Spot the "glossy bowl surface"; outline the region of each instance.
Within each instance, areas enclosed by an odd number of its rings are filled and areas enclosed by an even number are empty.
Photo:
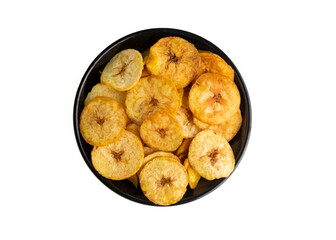
[[[117,53],[125,49],[130,48],[136,49],[141,52],[147,49],[161,38],[168,36],[177,36],[185,39],[194,44],[197,49],[210,51],[215,53],[222,57],[235,71],[235,82],[240,92],[241,98],[241,111],[243,120],[241,129],[235,137],[230,142],[236,161],[235,170],[240,162],[248,143],[251,127],[251,107],[248,92],[242,77],[233,62],[217,47],[206,39],[192,33],[177,29],[161,28],[156,28],[139,31],[126,36],[114,42],[99,54],[90,65],[84,75],[80,83],[75,97],[73,117],[74,129],[76,140],[80,151],[87,165],[95,175],[103,184],[116,193],[130,200],[144,204],[157,206],[148,200],[143,194],[140,188],[136,189],[131,182],[126,180],[120,181],[115,181],[104,178],[95,170],[91,162],[91,154],[92,146],[86,143],[82,137],[79,130],[79,122],[80,114],[84,106],[84,100],[91,88],[100,81],[100,73],[109,60]],[[188,187],[188,189],[182,200],[173,205],[177,205],[193,201],[209,193],[225,182],[227,178],[218,179],[212,181],[208,181],[202,178],[194,191]]]

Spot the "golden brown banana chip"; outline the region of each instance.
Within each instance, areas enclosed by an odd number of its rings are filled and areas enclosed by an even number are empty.
[[[152,148],[149,147],[145,145],[143,148],[144,150],[144,155],[145,157],[150,154],[155,152],[159,151],[159,150]]]
[[[189,150],[188,157],[190,164],[194,170],[207,180],[211,180],[218,179],[224,177],[228,177],[234,169],[235,164],[235,160],[233,152],[230,145],[222,135],[211,130],[203,130],[195,136],[190,145]]]
[[[197,125],[199,128],[204,129],[209,129],[219,133],[223,135],[228,142],[237,134],[241,126],[242,122],[242,117],[240,109],[238,109],[238,111],[229,119],[223,123],[218,125],[213,125],[205,123],[194,117],[193,120],[196,126]]]
[[[179,106],[180,108],[182,105],[182,103],[184,91],[183,89],[178,89],[177,92],[178,92]]]
[[[135,86],[139,79],[142,73],[143,66],[143,62],[142,55],[137,50],[131,49],[127,49],[118,53],[108,62],[103,71],[101,75],[101,83],[111,86],[120,91],[125,91],[130,89]]]
[[[163,111],[157,111],[149,116],[142,124],[140,128],[140,135],[143,141],[150,147],[158,149],[162,151],[175,151],[179,146],[182,142],[183,138],[182,131],[181,127],[177,120],[169,114]]]
[[[124,131],[126,126],[127,116],[123,108],[120,103],[113,99],[108,97],[95,97],[86,105],[81,113],[80,120],[80,130],[81,134],[85,141],[91,145],[96,146],[103,146],[111,143],[117,139],[122,133]]]
[[[101,147],[94,147],[91,153],[92,163],[95,169],[103,176],[110,179],[115,180],[121,180],[126,179],[130,177],[135,174],[141,167],[144,155],[143,150],[142,144],[139,138],[132,133],[128,131],[124,131],[120,138],[111,144]]]
[[[238,89],[234,82],[222,75],[213,73],[205,73],[200,76],[193,85],[190,91],[189,96],[189,106],[191,110],[195,117],[204,122],[210,124],[220,124],[229,119],[238,109],[240,105],[240,94]]]
[[[140,134],[140,128],[137,124],[133,123],[131,123],[127,125],[126,130],[130,131],[131,132],[136,135],[139,139],[141,139]]]
[[[130,177],[126,179],[131,182],[137,189],[138,187],[138,183],[139,185],[138,178],[137,174],[135,174]]]
[[[157,157],[146,164],[140,173],[139,179],[141,188],[145,196],[152,202],[159,205],[170,205],[175,203],[181,200],[186,191],[188,183],[188,176],[186,171],[182,164],[168,157]]]
[[[177,111],[176,115],[175,116],[176,120],[178,121],[182,128],[183,137],[186,138],[193,138],[200,130],[200,128],[195,125],[193,121],[193,116],[190,110],[187,109],[183,107],[180,107]]]
[[[172,82],[157,76],[148,76],[150,77],[141,78],[137,85],[135,87],[128,91],[126,98],[126,111],[131,120],[136,123],[140,125],[150,114],[154,112],[158,109],[164,110],[172,114],[175,114],[179,106],[178,93],[176,88]]]
[[[188,153],[188,151],[190,144],[192,140],[192,138],[186,138],[188,139],[184,139],[182,143],[179,147],[176,152],[176,156],[178,156],[184,153]]]
[[[150,53],[146,63],[149,72],[154,75],[163,76],[167,78],[172,80],[178,89],[186,87],[193,79],[195,76],[200,63],[200,57],[198,52],[194,45],[183,39],[178,37],[166,37],[161,39],[150,48]]]
[[[188,177],[189,185],[191,189],[195,189],[201,177],[191,166],[187,157],[184,161],[183,165],[187,171],[188,175]]]
[[[219,56],[218,55],[208,51],[199,51],[199,52],[201,59],[201,63],[199,68],[197,74],[196,78],[200,76],[202,74],[208,72],[215,73],[223,75],[227,77],[233,81],[234,79],[234,71],[230,65],[229,65]]]
[[[99,83],[95,85],[88,94],[84,102],[84,105],[87,105],[88,102],[94,98],[98,96],[100,96],[109,97],[114,99],[120,103],[124,108],[125,106],[126,93],[124,92],[118,91],[113,88],[113,87],[103,84]]]

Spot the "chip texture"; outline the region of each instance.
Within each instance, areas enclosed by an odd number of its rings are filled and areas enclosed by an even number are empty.
[[[125,91],[131,89],[139,80],[142,73],[143,65],[143,61],[141,53],[136,50],[132,49],[125,49],[114,56],[107,64],[103,70],[101,77],[101,83],[112,86],[117,90],[121,91]]]
[[[182,142],[183,138],[181,126],[175,118],[169,114],[163,111],[157,111],[149,116],[142,124],[140,128],[140,135],[143,141],[149,146],[153,148],[158,149],[162,151],[175,151],[179,146]]]
[[[238,109],[240,105],[240,94],[238,89],[234,82],[222,75],[213,73],[205,73],[200,76],[193,85],[190,91],[189,96],[189,105],[190,109],[196,118],[206,123],[211,124],[218,124],[222,123],[230,118]]]
[[[150,114],[154,112],[158,109],[164,110],[174,115],[179,107],[179,102],[178,93],[176,88],[172,82],[161,77],[153,76],[148,76],[150,77],[141,78],[137,85],[135,87],[128,91],[126,98],[126,111],[131,120],[136,123],[140,125]]]
[[[150,48],[150,53],[146,63],[147,68],[150,73],[154,75],[163,76],[172,80],[175,84],[178,89],[186,87],[193,79],[195,76],[200,63],[200,57],[198,52],[194,45],[183,39],[178,37],[166,37],[161,39]]]
[[[112,87],[104,84],[99,83],[95,85],[88,94],[84,102],[84,105],[87,105],[88,102],[94,98],[98,96],[100,96],[109,97],[114,99],[120,103],[124,108],[125,106],[126,93],[116,90]]]
[[[204,129],[209,129],[219,133],[223,135],[228,142],[234,138],[234,137],[238,132],[242,124],[242,117],[240,109],[238,109],[238,111],[229,119],[223,123],[218,125],[213,125],[205,123],[194,117],[193,121],[199,128]]]
[[[203,130],[195,136],[190,145],[189,150],[188,157],[191,167],[203,177],[208,180],[212,180],[221,178],[229,176],[234,169],[235,164],[235,160],[233,152],[230,145],[222,135],[211,130]]]
[[[120,103],[113,99],[108,97],[96,97],[87,104],[84,108],[81,113],[80,120],[80,130],[81,134],[87,143],[94,146],[103,146],[111,143],[115,140],[121,135],[124,130],[126,126],[127,116],[123,108]]]
[[[175,116],[176,119],[179,123],[182,128],[183,137],[186,138],[193,138],[200,130],[200,128],[194,124],[193,119],[193,115],[190,110],[183,107],[180,107],[177,111],[176,115]]]
[[[91,153],[92,163],[95,169],[103,176],[109,179],[116,180],[121,180],[126,179],[130,177],[135,174],[141,167],[144,155],[141,140],[132,133],[128,131],[124,131],[120,138],[111,144],[101,147],[94,147]]]
[[[175,203],[181,200],[186,191],[188,183],[188,176],[186,171],[182,164],[174,160],[167,157],[157,157],[151,161],[146,164],[140,174],[139,179],[141,188],[145,196],[152,202],[159,205],[170,205]]]

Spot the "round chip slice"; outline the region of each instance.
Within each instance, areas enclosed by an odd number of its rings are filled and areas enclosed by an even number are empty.
[[[230,145],[222,135],[211,130],[203,130],[195,136],[190,145],[189,150],[188,157],[191,167],[203,177],[208,180],[212,180],[217,179],[224,177],[228,177],[234,169],[235,164],[235,160],[233,152]]]
[[[157,111],[149,116],[142,124],[140,128],[140,135],[142,139],[148,146],[164,151],[175,151],[179,146],[182,142],[183,138],[182,131],[181,127],[177,120],[169,114],[165,112],[161,111]]]
[[[130,89],[135,86],[139,79],[142,73],[143,65],[143,61],[141,53],[136,50],[132,49],[126,49],[116,54],[107,64],[103,70],[101,77],[101,83],[111,86],[120,91],[125,91]]]
[[[186,171],[182,164],[168,157],[157,157],[145,165],[140,174],[139,179],[141,188],[145,196],[152,202],[159,205],[170,205],[175,203],[181,200],[187,189],[188,181],[188,176]]]
[[[157,76],[148,76],[150,77],[141,78],[137,85],[135,87],[128,91],[126,98],[126,111],[128,115],[132,121],[140,125],[151,113],[158,109],[162,109],[174,115],[179,107],[178,93],[176,88],[172,82]]]
[[[142,144],[139,138],[129,131],[125,131],[118,140],[106,146],[100,147],[94,147],[91,153],[92,163],[97,172],[106,178],[114,180],[121,180],[126,179],[130,177],[135,174],[141,167],[144,155],[143,150]]]
[[[234,82],[222,75],[213,73],[205,73],[200,76],[193,85],[190,91],[189,96],[189,105],[190,109],[195,116],[195,117],[204,122],[210,124],[218,124],[222,123],[230,118],[238,109],[240,105],[240,94],[238,89]]]
[[[113,88],[113,87],[103,84],[99,83],[95,85],[88,94],[84,102],[84,105],[87,105],[88,102],[94,98],[98,96],[100,96],[109,97],[114,99],[120,103],[124,108],[125,106],[126,93],[124,92],[118,91]]]
[[[202,74],[208,72],[220,74],[225,76],[233,81],[234,79],[234,71],[230,65],[229,65],[219,56],[218,55],[208,51],[199,51],[199,52],[201,59],[201,63],[197,73],[196,79],[198,77]]]
[[[200,130],[200,128],[194,124],[193,120],[193,116],[190,110],[187,109],[183,107],[180,107],[177,111],[176,115],[175,116],[176,120],[178,121],[182,128],[183,137],[186,138],[193,138]]]
[[[146,63],[149,72],[154,75],[163,76],[173,80],[177,88],[183,88],[189,84],[195,76],[195,75],[200,63],[200,57],[198,52],[194,45],[183,39],[179,37],[166,37],[161,39],[150,48],[150,53]]]
[[[205,123],[194,117],[193,121],[199,128],[204,129],[209,129],[219,133],[223,135],[228,142],[233,139],[233,138],[238,132],[242,124],[242,117],[240,109],[238,109],[238,111],[229,119],[223,123],[218,125],[213,125]]]
[[[80,119],[80,123],[79,125],[81,134],[87,143],[94,146],[103,146],[111,143],[117,139],[121,135],[124,130],[126,126],[127,116],[122,106],[115,100],[111,98],[107,97],[96,97],[87,104],[84,108],[81,114]]]

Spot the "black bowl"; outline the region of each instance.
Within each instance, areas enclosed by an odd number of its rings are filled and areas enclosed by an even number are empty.
[[[130,200],[140,203],[150,205],[155,205],[144,196],[140,188],[136,189],[128,180],[119,181],[115,181],[107,179],[101,176],[94,168],[91,161],[91,154],[92,146],[86,143],[80,134],[79,125],[80,114],[84,106],[84,99],[93,86],[100,81],[100,73],[109,60],[117,53],[124,49],[131,48],[136,49],[141,52],[147,49],[161,38],[168,36],[179,36],[194,44],[196,48],[203,50],[207,50],[215,53],[222,57],[235,71],[235,82],[241,94],[241,111],[243,120],[241,129],[235,137],[230,141],[236,160],[236,168],[240,162],[247,145],[250,133],[251,125],[251,109],[250,102],[247,90],[243,80],[238,70],[233,63],[220,49],[210,42],[203,38],[192,33],[175,29],[159,28],[136,32],[122,38],[113,43],[100,53],[93,61],[85,73],[81,81],[76,94],[74,106],[74,127],[75,135],[79,149],[87,165],[99,180],[114,192]],[[224,182],[228,178],[223,178],[211,181],[208,181],[202,178],[196,188],[193,190],[189,188],[182,199],[176,205],[186,203],[200,198],[215,189]]]

